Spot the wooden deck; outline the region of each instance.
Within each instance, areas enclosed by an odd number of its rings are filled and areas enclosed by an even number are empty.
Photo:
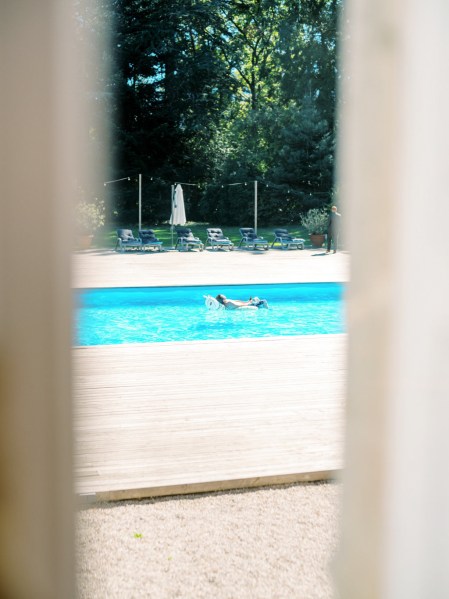
[[[74,399],[75,479],[77,493],[88,499],[119,499],[183,493],[324,478],[334,475],[342,466],[346,334],[284,338],[110,346],[74,349]],[[321,258],[322,252],[271,251],[262,255],[246,252],[169,253],[160,255],[118,255],[111,253],[79,253],[74,256],[74,287],[262,282],[321,280],[348,280],[349,258],[344,253]]]
[[[347,281],[349,277],[349,256],[344,253],[326,255],[324,250],[293,250],[287,251],[272,249],[267,252],[263,251],[194,251],[186,253],[174,252],[135,254],[130,253],[120,254],[110,251],[77,252],[74,257],[73,285],[77,287],[152,286],[263,283],[339,281]]]

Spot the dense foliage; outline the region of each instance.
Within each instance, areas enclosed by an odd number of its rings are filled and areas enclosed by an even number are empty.
[[[301,224],[306,230],[310,235],[316,235],[325,234],[327,231],[329,219],[329,213],[323,209],[313,208],[302,215],[301,220]]]
[[[84,65],[91,113],[95,117],[88,134],[89,153],[107,151],[111,157],[109,170],[98,174],[98,187],[106,180],[130,176],[132,180],[107,187],[113,211],[119,219],[127,222],[136,209],[138,172],[143,174],[143,221],[156,224],[169,218],[171,185],[177,182],[195,184],[183,185],[188,219],[223,224],[249,224],[252,217],[254,181],[258,181],[259,217],[261,224],[286,224],[298,220],[300,213],[311,208],[330,205],[332,195],[335,132],[337,15],[341,0],[95,0],[77,2],[79,37],[88,48],[98,46],[99,40],[109,32],[109,43],[101,53],[103,65],[92,59]],[[112,138],[109,142],[103,131],[108,129]]]

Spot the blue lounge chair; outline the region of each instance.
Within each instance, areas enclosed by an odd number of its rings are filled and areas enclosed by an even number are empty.
[[[200,239],[194,236],[190,228],[184,227],[176,229],[177,236],[177,240],[174,248],[179,250],[177,251],[187,251],[190,249],[198,249],[203,252],[204,245]]]
[[[220,228],[207,228],[207,239],[206,243],[213,249],[220,249],[220,248],[232,250],[234,249],[234,244],[227,236],[226,238]]]
[[[301,238],[295,238],[290,235],[287,229],[276,229],[274,232],[275,237],[272,243],[271,248],[277,243],[281,243],[280,244],[282,250],[299,249],[304,249],[305,244],[305,240]]]
[[[135,238],[131,229],[117,229],[117,240],[116,244],[115,251],[119,251],[123,253],[128,250],[137,250],[142,248],[142,242],[140,238]]]
[[[142,249],[154,249],[159,251],[159,252],[163,251],[162,248],[163,242],[158,239],[152,229],[148,229],[146,230],[141,230],[139,234],[142,244]]]
[[[240,228],[241,239],[238,247],[244,247],[248,249],[259,249],[269,250],[269,244],[263,237],[259,237],[255,232],[253,228]]]

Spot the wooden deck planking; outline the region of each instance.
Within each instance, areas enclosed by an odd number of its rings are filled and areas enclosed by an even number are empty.
[[[342,455],[345,335],[337,335],[217,342],[175,343],[76,349],[74,353],[76,468],[77,492],[112,497],[118,491],[122,497],[152,494],[152,490],[179,490],[180,486],[204,484],[208,490],[215,480],[219,488],[225,482],[269,477],[282,477],[323,471],[334,472],[342,467]]]
[[[267,252],[263,251],[210,251],[181,253],[172,251],[150,254],[119,254],[108,250],[102,251],[80,252],[74,256],[73,286],[81,288],[89,287],[130,286],[154,286],[226,284],[347,281],[349,277],[349,262],[348,255],[344,253],[326,256],[323,250],[293,250],[287,251],[272,249]]]

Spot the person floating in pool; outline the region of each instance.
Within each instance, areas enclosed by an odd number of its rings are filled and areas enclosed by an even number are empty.
[[[216,295],[216,299],[220,304],[224,305],[225,309],[236,309],[250,307],[263,307],[268,308],[268,304],[266,300],[261,300],[258,298],[251,298],[247,301],[241,300],[235,300],[227,298],[222,294]]]

